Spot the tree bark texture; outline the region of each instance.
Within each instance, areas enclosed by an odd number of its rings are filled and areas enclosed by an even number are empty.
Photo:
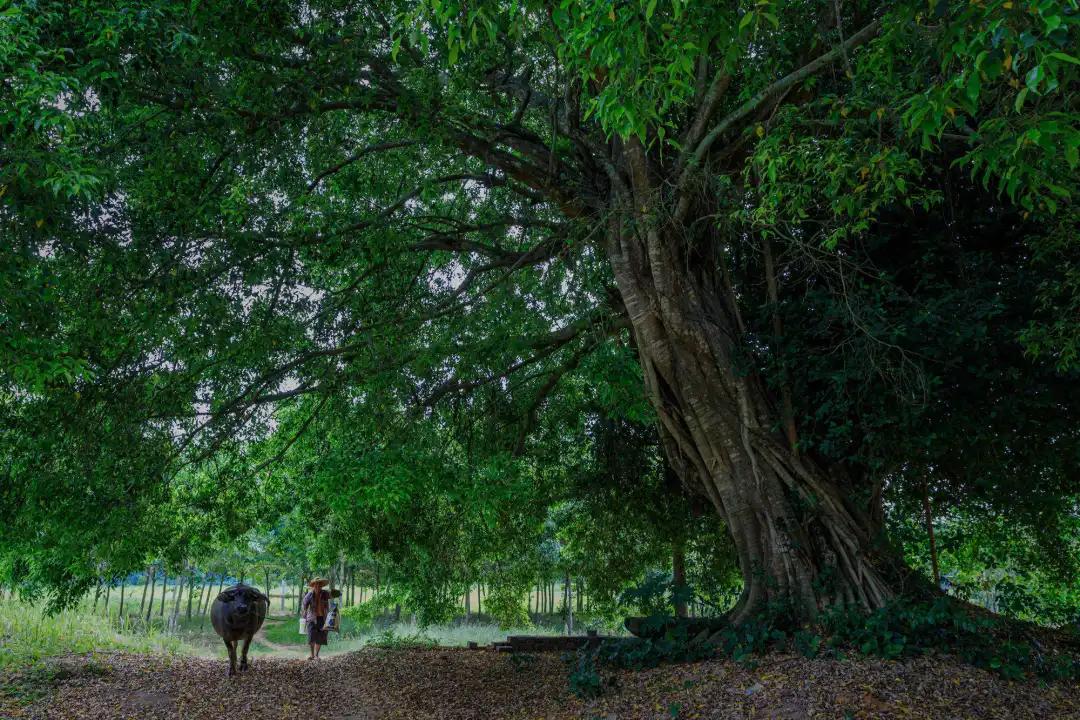
[[[693,237],[693,225],[704,226],[703,233],[716,233],[714,222],[688,223],[664,216],[642,147],[631,140],[625,147],[625,162],[631,183],[622,207],[610,214],[607,251],[618,289],[627,311],[649,398],[657,413],[665,454],[686,487],[705,495],[728,525],[737,550],[745,587],[731,619],[744,620],[770,600],[792,601],[796,613],[812,618],[826,606],[853,605],[868,609],[882,607],[895,593],[887,577],[898,568],[875,545],[876,533],[869,509],[851,500],[842,473],[795,452],[781,428],[783,424],[760,378],[739,368],[739,343],[745,331],[736,296],[724,278],[724,257],[715,250],[723,245],[716,236]]]

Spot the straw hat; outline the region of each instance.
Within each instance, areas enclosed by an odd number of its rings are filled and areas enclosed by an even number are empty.
[[[316,577],[308,583],[309,587],[316,587],[320,588],[325,586],[329,584],[329,580],[321,577]]]

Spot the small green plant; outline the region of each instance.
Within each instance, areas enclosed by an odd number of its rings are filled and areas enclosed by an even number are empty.
[[[572,663],[572,668],[568,678],[570,690],[577,696],[584,699],[595,698],[603,692],[603,680],[598,671],[596,658],[594,653],[586,651],[580,651],[568,657]]]
[[[816,657],[821,648],[822,640],[821,636],[808,629],[801,629],[794,634],[793,639],[793,643],[796,650],[805,657],[812,659]]]

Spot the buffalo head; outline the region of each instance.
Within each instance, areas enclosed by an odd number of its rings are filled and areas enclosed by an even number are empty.
[[[243,584],[238,584],[228,588],[219,594],[215,602],[227,626],[246,626],[253,615],[257,616],[260,622],[265,615],[270,603],[269,597],[254,588]]]

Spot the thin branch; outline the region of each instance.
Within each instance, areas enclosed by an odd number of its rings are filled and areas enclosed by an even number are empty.
[[[307,187],[306,193],[311,193],[325,178],[338,172],[366,156],[375,153],[419,144],[419,141],[396,141],[369,145],[362,149],[316,176]]]
[[[514,455],[519,456],[524,453],[526,439],[536,421],[537,414],[540,407],[566,374],[577,368],[583,358],[594,348],[596,344],[590,343],[583,346],[573,353],[569,360],[550,374],[544,385],[540,388],[529,407],[515,443]]]
[[[827,52],[795,71],[782,78],[756,94],[723,119],[709,131],[695,149],[692,158],[693,164],[700,164],[714,142],[725,132],[737,123],[752,113],[772,97],[797,84],[813,74],[826,65],[841,57],[849,50],[859,46],[877,35],[881,25],[880,20],[874,20],[838,46]]]

